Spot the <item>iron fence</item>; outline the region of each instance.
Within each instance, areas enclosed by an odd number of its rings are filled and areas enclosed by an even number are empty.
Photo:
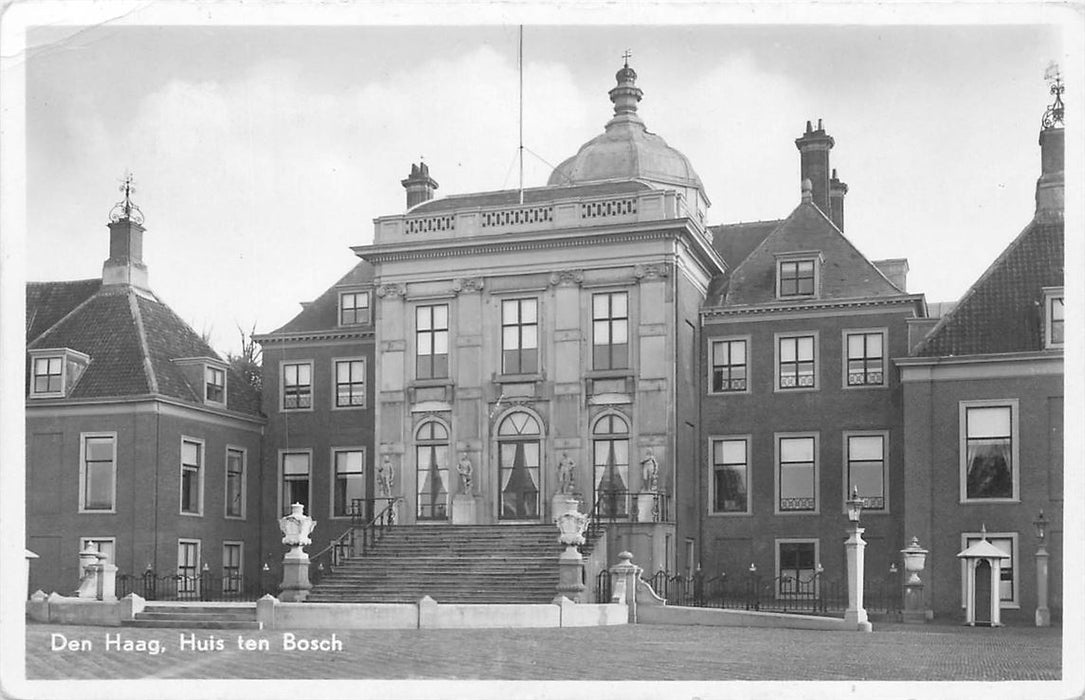
[[[248,602],[257,600],[266,593],[275,593],[274,585],[266,575],[250,577],[234,573],[219,575],[206,570],[196,575],[170,574],[160,575],[150,570],[139,575],[125,574],[116,576],[116,594],[119,598],[133,593],[147,600],[168,601]]]

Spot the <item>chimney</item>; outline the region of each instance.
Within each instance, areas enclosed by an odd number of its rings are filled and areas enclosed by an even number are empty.
[[[1057,64],[1052,64],[1044,77],[1052,81],[1050,92],[1054,97],[1053,103],[1046,109],[1042,119],[1042,128],[1039,138],[1039,144],[1041,148],[1041,175],[1037,182],[1036,191],[1036,207],[1035,220],[1040,221],[1061,221],[1063,216],[1064,202],[1064,106],[1061,96],[1065,89]]]
[[[829,187],[830,211],[829,216],[836,227],[843,233],[844,228],[844,198],[848,190],[848,185],[838,179],[836,169],[833,167]]]
[[[423,161],[416,165],[412,163],[410,175],[400,182],[407,192],[407,209],[432,199],[435,191],[439,187],[438,183],[429,176],[428,167]]]
[[[872,261],[872,263],[888,280],[902,292],[907,292],[906,280],[909,269],[907,258],[897,258],[895,259],[889,259]]]
[[[142,259],[143,237],[144,229],[142,212],[131,200],[131,195],[134,191],[130,174],[125,177],[121,190],[125,195],[125,199],[114,206],[110,213],[110,222],[108,226],[110,233],[109,258],[103,263],[102,281],[104,285],[125,284],[149,291],[148,275],[147,268]]]
[[[800,179],[812,182],[812,201],[827,216],[831,216],[829,152],[835,144],[834,139],[825,133],[820,118],[816,130],[812,129],[811,122],[807,120],[805,134],[794,142],[801,154],[800,169]]]

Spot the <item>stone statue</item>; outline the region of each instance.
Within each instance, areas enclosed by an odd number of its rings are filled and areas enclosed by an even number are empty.
[[[654,492],[658,490],[658,463],[656,459],[652,447],[647,447],[644,459],[641,460],[642,470],[642,488],[646,488],[649,491]]]
[[[567,453],[563,452],[562,457],[558,465],[558,469],[560,482],[560,491],[562,494],[569,495],[573,494],[575,487],[575,461],[569,457]]]
[[[378,468],[377,475],[380,492],[383,497],[391,497],[394,480],[394,475],[390,457],[389,455],[384,455],[382,463]]]
[[[472,492],[472,481],[473,467],[470,458],[465,452],[461,457],[457,465],[457,472],[459,473],[461,481],[461,493],[470,495]]]

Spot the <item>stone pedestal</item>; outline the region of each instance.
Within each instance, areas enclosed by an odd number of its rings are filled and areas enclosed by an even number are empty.
[[[864,552],[866,543],[861,536],[865,530],[856,524],[845,544],[847,553],[848,573],[848,586],[849,604],[844,616],[845,622],[854,626],[857,631],[871,632],[872,627],[863,604],[864,590]]]
[[[927,622],[928,618],[928,614],[924,607],[924,600],[923,596],[924,584],[920,583],[906,583],[904,587],[904,609],[902,613],[902,620],[904,623],[917,624],[922,624]]]
[[[284,602],[303,602],[307,597],[312,585],[309,579],[309,568],[310,562],[308,554],[298,548],[289,552],[284,556],[283,565],[283,581],[280,586],[281,592],[279,599]]]
[[[470,494],[465,494],[462,493],[453,495],[452,504],[452,525],[463,525],[476,524],[477,520],[477,496]]]
[[[1042,543],[1036,555],[1037,571],[1037,584],[1038,604],[1035,613],[1035,625],[1041,627],[1051,626],[1050,611],[1048,607],[1048,565],[1049,555],[1045,547]]]
[[[567,546],[565,551],[559,557],[559,582],[556,588],[557,592],[575,602],[584,602],[586,587],[583,581],[583,557],[575,546]]]
[[[97,566],[98,571],[97,582],[97,590],[96,599],[102,601],[116,601],[116,574],[118,567],[111,563],[99,563]]]
[[[644,491],[637,494],[636,505],[637,512],[636,517],[639,522],[654,522],[658,520],[658,513],[655,512],[656,500],[656,492]]]
[[[98,566],[99,560],[104,560],[105,556],[94,550],[84,550],[79,553],[80,582],[75,597],[96,599],[98,595],[98,578],[100,570]]]

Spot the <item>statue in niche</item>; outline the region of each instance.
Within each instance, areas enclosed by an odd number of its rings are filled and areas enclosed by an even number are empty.
[[[560,493],[567,495],[572,495],[575,488],[575,470],[576,464],[574,460],[569,457],[567,453],[563,452],[562,457],[558,465],[558,471],[560,483]]]
[[[647,447],[644,459],[641,460],[642,470],[642,487],[652,492],[658,491],[658,463],[656,459],[652,447]]]
[[[472,493],[472,481],[473,467],[470,459],[468,455],[464,453],[457,464],[457,471],[461,480],[461,493],[469,495]]]
[[[377,471],[378,486],[382,497],[391,497],[393,488],[394,478],[393,469],[389,455],[384,455],[382,462]]]

